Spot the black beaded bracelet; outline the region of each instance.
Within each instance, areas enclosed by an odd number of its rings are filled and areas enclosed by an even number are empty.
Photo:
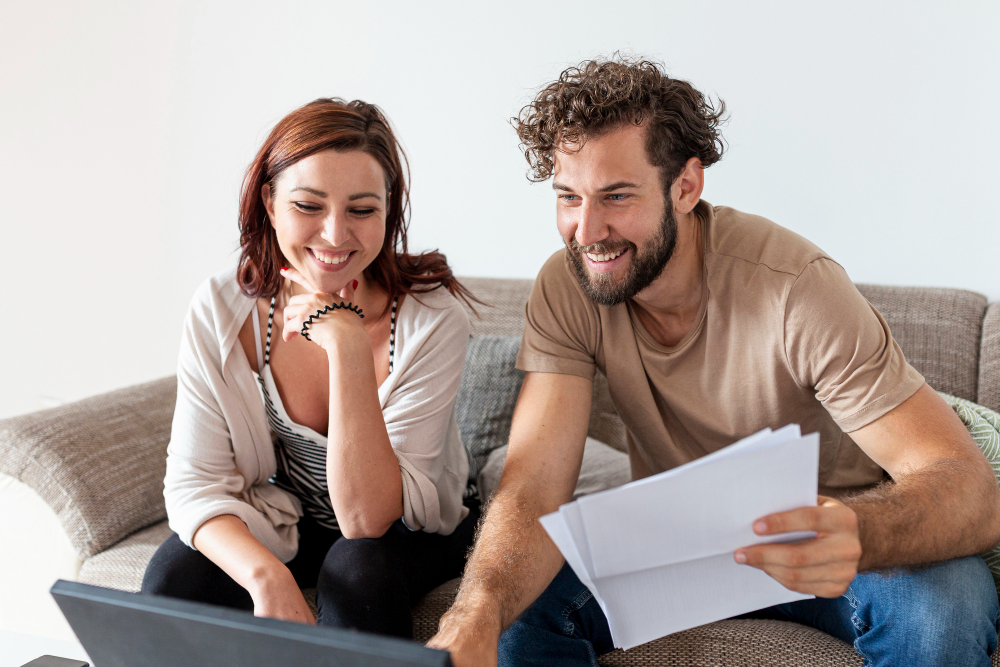
[[[346,303],[342,301],[339,304],[335,303],[318,310],[312,315],[304,321],[300,333],[306,340],[311,341],[308,330],[313,321],[330,312],[337,309],[345,309],[355,312],[360,318],[364,318],[362,309],[350,302]]]

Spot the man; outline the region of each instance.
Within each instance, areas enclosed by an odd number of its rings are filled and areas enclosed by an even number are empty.
[[[655,63],[618,61],[586,62],[566,71],[523,110],[516,124],[536,181],[553,176],[559,230],[567,246],[543,266],[529,300],[518,367],[527,371],[513,419],[505,471],[467,567],[460,592],[430,644],[451,650],[456,665],[507,665],[595,665],[595,655],[613,648],[606,618],[536,521],[570,499],[582,460],[595,367],[606,373],[612,397],[628,432],[628,450],[635,479],[673,468],[761,429],[795,423],[821,435],[818,505],[763,517],[753,527],[759,535],[810,529],[818,536],[802,543],[748,546],[733,554],[737,562],[762,569],[787,588],[819,597],[765,610],[764,615],[806,623],[850,642],[871,665],[987,665],[997,642],[998,602],[989,571],[977,554],[1000,542],[1000,495],[989,465],[955,414],[907,363],[883,320],[856,290],[841,267],[808,241],[764,219],[702,202],[703,169],[720,160],[719,111],[688,83],[668,78]]]

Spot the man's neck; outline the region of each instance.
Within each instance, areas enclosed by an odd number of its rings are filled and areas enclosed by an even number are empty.
[[[657,342],[666,347],[672,347],[680,343],[694,325],[700,311],[706,287],[704,283],[704,243],[702,222],[693,211],[677,217],[678,235],[674,253],[661,275],[648,287],[635,296],[632,300],[643,326]]]

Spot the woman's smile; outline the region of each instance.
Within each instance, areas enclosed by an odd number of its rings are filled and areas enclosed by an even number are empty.
[[[334,252],[311,248],[305,248],[312,261],[320,270],[328,272],[337,272],[346,268],[350,259],[354,256],[356,251],[346,251]]]

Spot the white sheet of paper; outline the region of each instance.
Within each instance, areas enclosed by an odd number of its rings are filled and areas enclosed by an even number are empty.
[[[763,538],[752,532],[752,521],[767,514],[816,504],[819,440],[818,433],[801,437],[797,424],[774,431],[764,430],[717,452],[670,471],[563,505],[559,511],[542,517],[540,521],[581,581],[590,589],[607,616],[616,647],[629,648],[664,635],[756,609],[811,597],[790,591],[759,570],[734,563],[732,554],[739,546],[812,537],[812,533],[791,533]]]

